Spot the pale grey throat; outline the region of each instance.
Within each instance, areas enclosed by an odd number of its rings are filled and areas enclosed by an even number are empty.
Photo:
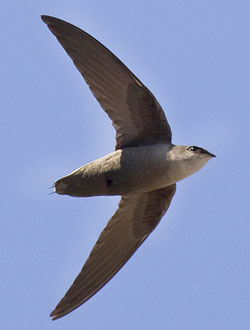
[[[87,164],[55,182],[55,192],[59,194],[81,197],[104,195],[121,195],[121,199],[117,210],[100,235],[81,271],[70,288],[51,314],[54,320],[67,314],[85,302],[106,284],[121,268],[157,225],[169,207],[176,190],[176,183],[198,171],[215,155],[202,148],[195,146],[177,146],[171,143],[172,135],[171,130],[164,113],[160,105],[154,96],[132,72],[113,54],[104,46],[90,35],[76,27],[62,20],[48,16],[42,16],[42,19],[64,48],[85,80],[94,96],[111,120],[116,132],[116,144],[115,151],[105,156]]]

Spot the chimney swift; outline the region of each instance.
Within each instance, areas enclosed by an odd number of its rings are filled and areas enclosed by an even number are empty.
[[[200,147],[194,146],[179,146],[171,143],[172,133],[162,108],[154,96],[148,89],[112,52],[90,35],[77,27],[57,18],[46,16],[40,16],[71,58],[97,100],[111,120],[116,132],[116,142],[115,151],[83,166],[66,176],[56,181],[54,185],[55,192],[62,195],[68,195],[77,197],[122,195],[117,210],[101,233],[81,271],[67,292],[50,315],[55,319],[59,318],[71,312],[89,299],[107,283],[121,268],[155,228],[169,207],[176,190],[176,183],[201,169],[215,155]]]

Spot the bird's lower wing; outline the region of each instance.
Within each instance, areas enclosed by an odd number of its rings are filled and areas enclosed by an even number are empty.
[[[53,319],[57,319],[67,314],[85,302],[99,290],[113,277],[132,255],[143,242],[156,226],[168,208],[170,204],[176,189],[176,184],[157,190],[146,193],[126,195],[122,196],[117,210],[103,230],[89,256],[81,271],[70,288],[51,314]]]

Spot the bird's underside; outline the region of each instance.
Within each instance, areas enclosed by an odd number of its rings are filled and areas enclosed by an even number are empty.
[[[166,155],[170,147],[168,144],[156,144],[154,145],[120,149],[113,152],[92,162],[88,163],[66,176],[60,179],[55,182],[55,190],[58,194],[79,197],[126,195],[125,194],[148,192],[168,186],[178,181],[180,177],[176,178],[174,174],[178,165],[173,161],[166,167]]]

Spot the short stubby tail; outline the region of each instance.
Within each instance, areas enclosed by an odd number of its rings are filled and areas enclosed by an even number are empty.
[[[57,180],[54,185],[55,192],[58,194],[63,195],[69,195],[69,193],[72,188],[72,186],[71,185],[67,183],[62,181],[63,180]]]
[[[54,187],[55,193],[62,195],[67,195],[75,197],[86,197],[90,195],[84,193],[84,190],[82,186],[77,178],[78,177],[71,176],[67,176],[60,179],[55,182]]]
[[[80,172],[75,172],[57,180],[54,185],[54,189],[55,193],[62,195],[68,195],[74,197],[87,197],[104,195],[108,195],[108,193],[105,185],[99,177],[93,178],[90,176],[85,176]]]

